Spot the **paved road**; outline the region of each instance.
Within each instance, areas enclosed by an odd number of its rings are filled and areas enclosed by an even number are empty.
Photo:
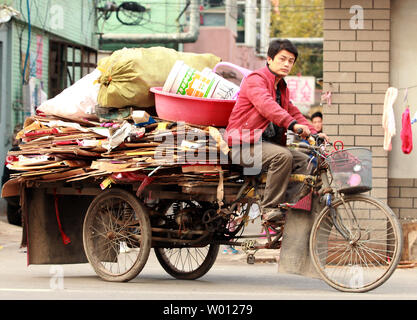
[[[0,225],[0,300],[5,299],[75,300],[84,299],[107,300],[195,300],[228,300],[232,299],[243,300],[354,300],[417,299],[417,268],[398,269],[384,285],[368,293],[358,294],[349,294],[336,291],[320,280],[300,276],[277,273],[277,262],[247,264],[244,255],[220,255],[212,269],[202,279],[191,281],[181,281],[172,278],[160,267],[153,253],[141,274],[130,283],[111,283],[100,280],[88,264],[81,264],[54,266],[44,265],[26,265],[26,254],[19,250],[21,228],[8,225],[1,217]]]

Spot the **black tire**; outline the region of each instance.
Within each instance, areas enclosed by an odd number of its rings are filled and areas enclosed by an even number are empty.
[[[125,282],[134,278],[141,272],[149,256],[151,245],[151,230],[150,221],[146,209],[133,194],[121,189],[112,188],[107,190],[95,197],[88,209],[84,220],[83,231],[83,239],[84,249],[88,260],[98,275],[106,281]]]
[[[143,19],[144,13],[147,10],[142,6],[138,4],[134,6],[136,10],[131,10],[131,5],[128,4],[130,3],[122,3],[118,8],[116,12],[116,17],[119,22],[124,25],[134,26],[138,26],[141,25]]]
[[[157,259],[165,271],[173,277],[177,279],[188,280],[195,280],[205,275],[212,267],[217,257],[219,250],[219,245],[211,244],[205,247],[174,248],[154,248]]]
[[[391,209],[381,201],[366,195],[352,195],[344,198],[344,202],[340,199],[336,200],[330,208],[325,207],[315,220],[310,237],[310,253],[313,263],[325,282],[336,289],[345,292],[365,292],[376,288],[381,285],[392,275],[400,260],[402,248],[402,228],[397,218]],[[354,216],[350,213],[354,211]]]
[[[155,247],[154,249],[157,259],[165,271],[176,279],[189,280],[194,280],[199,278],[206,274],[212,267],[217,257],[219,250],[219,245],[210,244],[204,247],[187,247],[167,248]],[[173,210],[174,206],[181,208],[194,208],[203,211],[205,204],[191,201],[170,201],[161,209],[167,217],[174,215]]]

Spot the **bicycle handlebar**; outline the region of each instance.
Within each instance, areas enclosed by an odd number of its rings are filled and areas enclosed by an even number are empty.
[[[292,143],[291,145],[294,147],[302,148],[312,150],[320,150],[325,140],[317,135],[318,134],[311,134],[304,138],[304,139],[308,141],[308,144],[298,143]],[[303,129],[302,128],[298,128],[294,133],[299,136],[303,133]],[[334,146],[334,144],[328,141],[327,143],[331,146]]]
[[[314,135],[309,134],[305,139],[308,141],[311,146],[314,146],[318,143],[316,143],[318,139],[318,137],[314,137]],[[303,134],[303,130],[302,128],[298,128],[296,131],[296,134],[300,136],[301,136],[302,132]]]

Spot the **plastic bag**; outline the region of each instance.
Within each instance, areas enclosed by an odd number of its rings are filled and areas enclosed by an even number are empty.
[[[95,69],[94,71],[77,81],[71,86],[67,88],[53,98],[46,101],[39,106],[36,110],[48,115],[52,115],[77,121],[80,121],[84,119],[92,120],[96,120],[98,119],[95,113],[95,108],[97,104],[98,90],[99,92],[100,85],[97,80],[101,75],[101,71]]]

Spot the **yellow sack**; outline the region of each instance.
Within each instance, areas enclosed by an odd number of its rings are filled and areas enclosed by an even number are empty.
[[[184,52],[177,52],[176,50],[162,47],[152,47],[150,48],[125,48],[114,52],[111,56],[101,59],[98,63],[98,69],[103,73],[99,79],[100,87],[98,95],[98,103],[100,107],[121,108],[128,106],[145,107],[149,107],[155,104],[153,94],[148,90],[152,87],[162,87],[164,84],[173,66],[177,60],[182,60],[189,66],[200,71],[207,67],[212,68],[222,59],[212,54],[200,54]]]

